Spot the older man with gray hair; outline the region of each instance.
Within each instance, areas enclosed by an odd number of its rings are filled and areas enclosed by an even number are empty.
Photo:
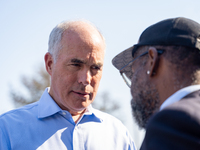
[[[90,23],[86,21],[71,21],[69,22],[64,22],[56,26],[50,34],[49,45],[49,49],[44,58],[47,71],[51,77],[51,86],[45,90],[39,101],[12,111],[6,113],[0,116],[0,149],[3,150],[58,150],[135,150],[134,142],[133,141],[124,125],[117,119],[112,116],[92,108],[91,104],[94,100],[97,92],[102,74],[104,60],[105,46],[105,40],[98,30]]]

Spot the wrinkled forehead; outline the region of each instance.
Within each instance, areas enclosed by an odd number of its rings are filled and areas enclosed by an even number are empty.
[[[101,49],[89,48],[88,47],[86,48],[80,46],[74,45],[74,47],[67,47],[69,46],[64,47],[60,50],[59,57],[61,59],[67,62],[82,62],[84,64],[103,64],[104,60],[104,50]]]

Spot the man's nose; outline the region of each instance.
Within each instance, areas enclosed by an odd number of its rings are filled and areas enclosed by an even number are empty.
[[[88,70],[82,70],[79,72],[78,79],[78,83],[81,83],[85,86],[89,85],[91,83],[92,75],[91,77],[91,72]]]

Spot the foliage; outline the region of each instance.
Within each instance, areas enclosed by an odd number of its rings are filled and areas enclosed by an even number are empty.
[[[109,93],[105,91],[106,92],[102,92],[99,96],[97,96],[92,105],[93,105],[93,107],[104,112],[110,113],[111,114],[115,111],[119,110],[120,109],[120,105],[114,100],[110,98]]]
[[[42,66],[40,66],[38,72],[37,70],[37,74],[33,77],[32,78],[28,76],[22,76],[20,81],[23,86],[25,89],[27,93],[28,94],[23,94],[15,89],[11,88],[10,93],[12,99],[16,107],[18,107],[35,102],[39,100],[46,87],[50,86],[50,78],[48,74],[44,69]]]

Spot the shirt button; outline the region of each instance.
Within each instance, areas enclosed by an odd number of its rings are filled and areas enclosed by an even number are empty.
[[[62,112],[63,115],[66,115],[66,112]]]

